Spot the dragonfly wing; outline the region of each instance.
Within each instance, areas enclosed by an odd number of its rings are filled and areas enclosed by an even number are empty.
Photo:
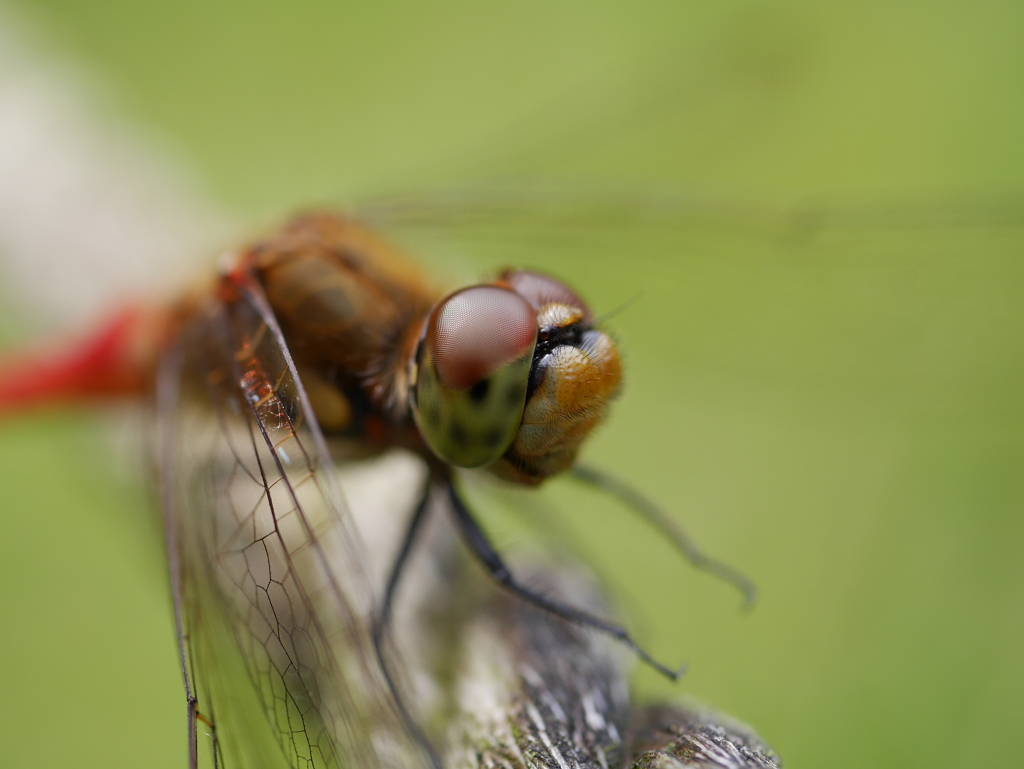
[[[573,238],[572,233],[620,231],[635,233],[657,229],[684,231],[707,229],[776,235],[804,235],[833,230],[851,231],[980,227],[1024,227],[1024,198],[1020,195],[979,195],[957,194],[873,199],[865,201],[811,198],[801,201],[769,202],[687,194],[679,190],[581,187],[531,184],[457,188],[415,195],[382,197],[364,202],[355,209],[359,217],[385,229],[507,234],[518,231],[522,240],[544,232],[564,242]]]
[[[378,200],[356,209],[356,214],[404,245],[410,253],[423,254],[443,265],[457,259],[553,268],[565,278],[599,271],[604,281],[617,288],[677,285],[681,280],[696,287],[709,268],[723,275],[761,281],[786,280],[790,289],[809,279],[828,285],[830,279],[846,280],[845,268],[861,266],[884,281],[886,271],[899,273],[916,258],[945,265],[957,260],[978,262],[1006,259],[1016,262],[1024,239],[1024,197],[962,195],[902,197],[864,202],[822,199],[791,203],[772,203],[702,197],[663,191],[616,192],[545,187],[508,187],[495,190],[469,188],[449,192]],[[631,296],[619,296],[616,306]]]
[[[257,284],[244,278],[231,297],[210,303],[184,331],[161,376],[161,460],[171,566],[177,592],[187,675],[195,682],[200,733],[208,720],[216,760],[228,759],[227,766],[372,767],[416,764],[415,749],[408,742],[371,651],[368,625],[373,597],[353,525],[336,484],[333,465],[276,322]]]

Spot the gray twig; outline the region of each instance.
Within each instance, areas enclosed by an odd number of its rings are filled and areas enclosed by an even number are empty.
[[[635,704],[630,697],[628,675],[636,660],[614,640],[566,622],[500,591],[464,553],[440,499],[435,508],[399,596],[393,635],[396,659],[403,668],[410,702],[449,769],[682,769],[733,769],[781,767],[781,760],[750,728],[693,703]],[[512,565],[533,588],[601,616],[610,616],[609,607],[591,577],[578,566]],[[390,559],[391,547],[380,548],[379,558]]]

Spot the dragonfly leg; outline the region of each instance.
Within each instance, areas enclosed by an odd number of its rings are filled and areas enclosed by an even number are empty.
[[[675,671],[657,661],[631,638],[624,628],[574,607],[564,604],[533,591],[519,583],[496,551],[463,501],[452,483],[448,480],[447,487],[457,525],[469,548],[488,571],[498,584],[525,601],[564,619],[605,633],[615,638],[631,649],[641,660],[671,680],[677,680],[685,671],[685,665]]]
[[[614,496],[630,509],[642,517],[654,528],[669,540],[684,557],[695,567],[707,572],[732,585],[744,595],[744,608],[751,609],[757,601],[757,589],[751,580],[734,568],[705,554],[685,532],[662,510],[649,499],[619,479],[589,466],[576,465],[570,472],[572,477]]]
[[[400,715],[413,738],[421,745],[428,754],[432,769],[443,769],[441,761],[432,745],[408,709],[392,674],[384,650],[384,642],[391,616],[393,600],[398,584],[418,533],[427,515],[429,509],[432,485],[432,479],[428,478],[406,531],[401,547],[390,572],[380,607],[373,620],[372,629],[372,642],[380,668]]]

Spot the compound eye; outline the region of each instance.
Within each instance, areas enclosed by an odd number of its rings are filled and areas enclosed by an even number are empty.
[[[452,390],[466,390],[489,376],[493,371],[533,350],[537,334],[537,315],[529,303],[513,291],[493,286],[475,286],[453,294],[435,309],[427,331],[426,344],[432,349],[434,364],[441,384]]]
[[[427,327],[416,382],[413,412],[421,434],[434,453],[445,462],[460,467],[479,467],[498,459],[513,442],[521,424],[538,331],[536,310],[525,299],[509,289],[496,286],[477,286],[452,294],[433,311]]]

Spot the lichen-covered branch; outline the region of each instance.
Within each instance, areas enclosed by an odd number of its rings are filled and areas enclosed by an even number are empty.
[[[695,705],[635,706],[630,699],[627,680],[630,660],[606,639],[534,609],[515,605],[515,599],[495,595],[487,612],[467,625],[467,641],[455,685],[469,693],[482,685],[491,686],[491,707],[467,697],[453,722],[449,764],[453,769],[534,769],[605,769],[628,766],[634,769],[681,769],[687,767],[764,769],[781,766],[779,759],[750,728]],[[576,579],[563,575],[550,579],[551,589],[579,595],[579,590],[565,590]]]
[[[393,633],[393,651],[403,668],[411,709],[420,717],[448,769],[675,769],[690,767],[709,769],[763,769],[782,766],[779,757],[749,728],[694,703],[633,703],[627,678],[636,660],[614,640],[551,615],[501,591],[464,552],[440,498],[400,593]],[[532,588],[607,618],[611,612],[594,582],[582,568],[533,561],[525,564],[512,565]],[[394,548],[384,543],[402,528],[393,516],[372,516],[370,537],[376,534],[375,557],[387,562]],[[395,529],[390,536],[381,535],[381,528]]]

